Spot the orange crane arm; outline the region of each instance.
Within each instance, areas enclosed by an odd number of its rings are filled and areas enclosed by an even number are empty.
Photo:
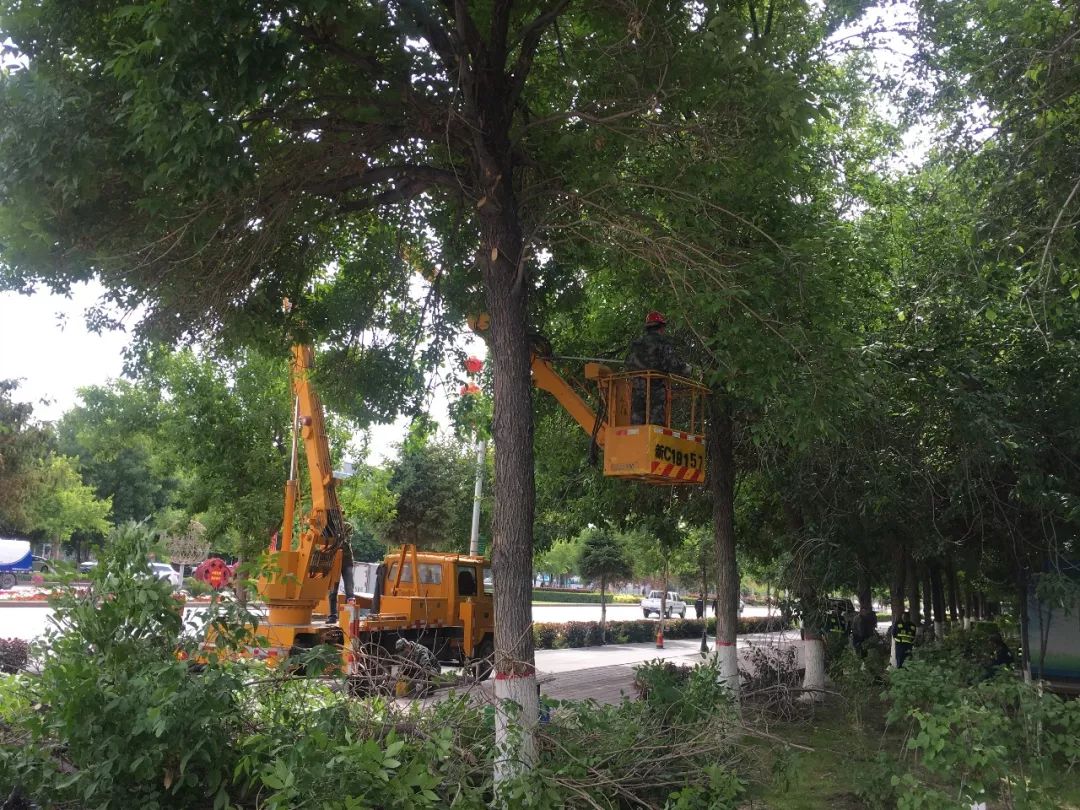
[[[551,393],[572,418],[591,436],[595,433],[595,439],[600,448],[604,448],[606,428],[604,422],[597,427],[597,414],[576,391],[554,368],[549,360],[533,353],[531,364],[533,382],[536,387]],[[606,369],[602,366],[591,363],[586,368],[586,377],[602,376]]]
[[[311,509],[307,518],[308,525],[302,534],[300,547],[301,557],[300,571],[306,571],[306,579],[329,578],[337,553],[346,541],[345,525],[337,495],[326,430],[324,410],[321,400],[311,384],[310,375],[314,362],[313,347],[296,344],[293,348],[292,369],[293,387],[296,399],[296,414],[295,421],[303,441],[310,481],[311,495]]]

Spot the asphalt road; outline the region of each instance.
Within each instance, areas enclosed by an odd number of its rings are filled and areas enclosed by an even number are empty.
[[[19,638],[31,640],[43,634],[48,626],[52,611],[46,607],[4,607],[0,602],[0,638]],[[600,605],[569,604],[549,605],[533,605],[533,620],[539,622],[600,621]],[[607,611],[608,621],[618,621],[643,619],[640,608],[634,605],[609,605]],[[764,616],[768,612],[762,607],[748,606],[743,611],[742,616]],[[692,606],[688,612],[688,619],[694,616]]]

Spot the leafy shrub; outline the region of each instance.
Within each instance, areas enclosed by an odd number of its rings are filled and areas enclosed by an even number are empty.
[[[320,679],[290,678],[285,669],[213,656],[194,668],[176,654],[196,652],[200,628],[184,628],[182,612],[165,584],[143,572],[150,536],[130,526],[113,537],[86,593],[68,589],[53,601],[59,626],[40,646],[41,673],[0,677],[0,796],[25,795],[30,806],[117,808],[420,808],[451,807],[476,810],[492,806],[494,710],[465,696],[452,696],[431,707],[416,703],[403,706],[377,698],[355,700]],[[698,668],[688,675],[683,688],[612,706],[552,701],[551,722],[541,727],[538,766],[507,788],[506,805],[520,808],[599,807],[735,808],[743,788],[735,768],[733,708],[711,668]],[[244,614],[216,613],[216,644],[245,643]],[[586,642],[595,630],[587,623],[569,632]]]
[[[601,604],[601,594],[597,591],[585,591],[566,589],[542,588],[532,590],[532,601],[539,602],[581,604]],[[606,593],[606,604],[639,604],[640,597],[633,594],[618,594]]]
[[[907,748],[914,758],[879,763],[879,769],[888,769],[892,796],[883,796],[883,776],[867,780],[867,797],[903,808],[956,806],[958,796],[961,803],[1000,802],[1003,806],[1056,807],[1052,786],[1058,773],[1080,764],[1080,702],[1063,700],[1022,681],[1005,668],[988,677],[985,669],[986,633],[957,633],[922,649],[919,655],[891,674],[887,696],[891,703],[888,720],[909,725]]]
[[[555,648],[558,637],[558,625],[549,623],[545,624],[533,624],[534,640],[534,644],[537,649],[551,649]]]
[[[15,673],[24,668],[29,660],[29,644],[22,639],[12,638],[10,639],[0,639],[0,672],[11,674]]]
[[[192,577],[185,578],[183,587],[186,592],[193,597],[198,597],[207,595],[214,593],[214,589],[208,584]]]

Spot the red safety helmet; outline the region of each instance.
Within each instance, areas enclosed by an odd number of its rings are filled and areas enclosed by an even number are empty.
[[[647,314],[645,321],[645,328],[653,328],[666,326],[666,319],[664,315],[658,311],[652,311]]]

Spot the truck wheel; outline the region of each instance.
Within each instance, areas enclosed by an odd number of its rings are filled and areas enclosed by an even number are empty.
[[[476,648],[474,657],[466,665],[465,670],[468,677],[476,682],[480,682],[489,678],[493,670],[494,660],[494,644],[491,636],[486,636]]]
[[[650,611],[644,609],[643,614],[644,618],[646,618],[646,619],[650,617]]]
[[[16,576],[10,572],[0,573],[0,589],[8,589],[13,588],[16,584]]]

